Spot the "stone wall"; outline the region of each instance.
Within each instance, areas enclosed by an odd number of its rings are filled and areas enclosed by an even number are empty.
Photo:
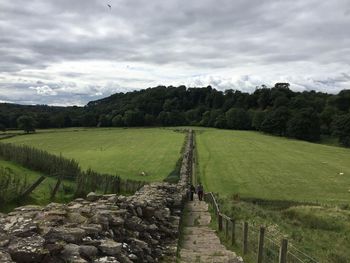
[[[191,131],[186,145],[178,184],[160,183],[147,184],[132,196],[102,195],[91,193],[84,199],[77,199],[67,204],[51,203],[45,207],[33,206],[27,206],[19,207],[7,215],[0,214],[0,262],[118,262],[122,263],[135,262],[158,262],[166,257],[173,263],[175,257],[180,218],[185,200],[187,196],[192,169],[193,136]]]

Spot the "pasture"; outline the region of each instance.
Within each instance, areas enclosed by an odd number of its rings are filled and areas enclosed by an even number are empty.
[[[21,135],[2,140],[6,142],[18,144],[23,144],[42,149],[54,154],[77,160],[83,169],[90,168],[98,172],[103,173],[114,174],[126,179],[131,179],[149,181],[159,181],[165,179],[175,168],[176,162],[180,157],[180,153],[185,137],[185,133],[175,132],[169,129],[155,128],[131,128],[127,129],[119,128],[94,128],[90,129],[70,129],[44,130],[34,134]],[[139,176],[143,171],[147,176]]]
[[[226,196],[237,194],[246,198],[258,198],[272,200],[286,200],[328,203],[348,203],[350,199],[350,149],[318,144],[272,136],[250,131],[242,131],[207,129],[198,129],[196,137],[200,177],[206,190],[220,193]]]

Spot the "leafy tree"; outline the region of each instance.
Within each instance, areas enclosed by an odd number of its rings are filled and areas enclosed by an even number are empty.
[[[225,114],[220,114],[216,119],[214,126],[217,128],[226,128],[227,126]]]
[[[83,116],[83,123],[82,121],[83,126],[88,127],[96,127],[97,125],[97,119],[95,114],[91,112],[89,112],[84,115]]]
[[[289,111],[287,107],[280,107],[267,113],[265,118],[261,125],[261,130],[265,132],[274,134],[282,136],[285,135],[287,127],[287,122],[289,118]]]
[[[35,132],[35,126],[36,124],[34,118],[30,116],[26,115],[21,115],[17,120],[17,122],[18,128],[24,130],[26,133]]]
[[[123,116],[119,114],[117,115],[114,117],[113,117],[112,121],[112,125],[115,127],[120,127],[124,125],[123,118]]]
[[[144,118],[143,113],[138,110],[127,110],[125,113],[123,118],[124,120],[125,125],[130,127],[135,126],[142,126],[144,122]]]
[[[274,108],[277,108],[283,106],[288,106],[289,102],[289,99],[284,95],[280,95],[282,96],[279,96],[275,99],[273,104]]]
[[[320,138],[320,125],[319,118],[317,112],[310,108],[306,108],[300,110],[293,114],[287,125],[287,135],[295,138],[310,141],[318,141]]]
[[[266,112],[262,111],[255,111],[253,115],[252,122],[252,127],[257,130],[260,131],[261,129],[262,124],[265,119],[266,115]]]
[[[108,115],[102,114],[99,117],[99,121],[97,125],[99,127],[106,127],[110,126],[110,121],[107,116]]]
[[[343,90],[335,97],[335,101],[334,101],[337,108],[341,111],[345,112],[349,111],[350,107],[350,90]]]
[[[226,112],[226,117],[227,127],[231,129],[235,129],[244,130],[250,129],[251,125],[251,120],[249,115],[247,111],[243,109],[237,108],[233,108]]]
[[[350,147],[350,113],[342,115],[341,115],[335,118],[333,125],[334,127],[334,135],[338,136],[339,138],[339,142],[343,145],[347,147]]]
[[[328,135],[332,133],[332,123],[336,114],[336,112],[335,108],[328,106],[321,112],[320,117],[322,133],[326,134]]]

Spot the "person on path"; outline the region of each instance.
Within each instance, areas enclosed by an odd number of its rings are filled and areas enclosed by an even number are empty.
[[[193,201],[194,194],[196,190],[194,186],[192,185],[194,184],[191,184],[190,191],[190,201]]]
[[[202,183],[198,184],[197,189],[197,194],[200,202],[201,200],[202,202],[204,191],[202,184],[200,184]]]

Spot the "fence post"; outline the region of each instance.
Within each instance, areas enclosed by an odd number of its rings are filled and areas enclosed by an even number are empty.
[[[226,230],[225,228],[226,236],[226,240],[228,240],[229,236],[229,220],[227,217],[225,220],[225,224]]]
[[[247,254],[248,250],[248,222],[244,222],[243,225],[243,247],[242,245],[243,249],[243,255]]]
[[[258,263],[262,263],[263,261],[263,257],[264,241],[265,229],[264,227],[260,227],[259,239],[258,250],[258,256],[257,261]]]
[[[234,245],[236,241],[235,225],[236,224],[235,219],[232,218],[231,220],[232,226],[232,230],[231,228],[232,233],[231,238],[231,244]]]
[[[218,216],[218,226],[220,233],[222,231],[223,225],[222,219],[222,215],[219,211]]]
[[[287,261],[287,254],[288,244],[288,240],[286,239],[282,239],[281,244],[279,258],[279,263],[286,263]]]

